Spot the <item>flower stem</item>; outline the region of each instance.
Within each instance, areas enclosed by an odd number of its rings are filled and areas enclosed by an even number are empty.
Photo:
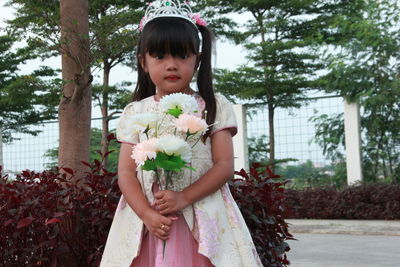
[[[162,133],[160,132],[159,131],[161,126],[164,120],[167,115],[168,114],[164,114],[164,115],[159,124],[156,125],[156,134],[155,132],[156,137],[160,137],[158,136]]]
[[[162,186],[158,171],[157,167],[156,170],[155,170],[157,182],[159,186],[159,189],[162,190]]]
[[[173,171],[166,171],[166,190],[168,190],[170,182],[171,182],[172,172]]]
[[[202,136],[201,134],[198,139],[196,141],[192,146],[191,148],[193,148],[200,140]]]

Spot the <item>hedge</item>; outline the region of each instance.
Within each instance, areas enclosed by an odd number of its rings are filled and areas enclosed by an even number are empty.
[[[287,189],[285,193],[286,198],[284,206],[288,213],[287,218],[304,219],[374,219],[391,220],[400,219],[400,185],[381,183],[373,183],[371,184],[363,184],[350,186],[340,190],[333,188],[320,188],[299,190]]]
[[[6,176],[0,175],[0,256],[0,265],[5,266],[98,266],[99,264],[113,216],[116,209],[120,193],[117,183],[117,175],[102,168],[102,163],[96,160],[92,164],[84,163],[89,168],[82,180],[72,182],[67,176],[74,176],[74,170],[63,168],[63,173],[52,171],[36,172],[25,170],[12,181]],[[254,165],[249,174],[243,171],[237,173],[245,178],[230,181],[231,191],[240,207],[253,238],[260,257],[265,266],[286,266],[289,262],[285,253],[290,249],[285,240],[292,239],[284,219],[283,209],[284,193],[284,184],[274,181],[279,177],[274,175],[267,169],[258,172],[260,165]]]

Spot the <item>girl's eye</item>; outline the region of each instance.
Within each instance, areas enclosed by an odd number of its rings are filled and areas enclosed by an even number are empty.
[[[182,59],[187,59],[189,57],[186,55],[180,55],[179,57]]]
[[[164,58],[164,55],[160,55],[162,54],[158,55],[155,55],[154,58],[159,59],[159,60]]]

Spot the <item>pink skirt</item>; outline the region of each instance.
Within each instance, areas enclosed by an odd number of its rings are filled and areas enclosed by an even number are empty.
[[[139,255],[132,262],[131,267],[214,267],[208,258],[198,253],[198,242],[194,239],[193,235],[186,222],[183,215],[180,214],[177,220],[173,221],[171,226],[169,238],[166,242],[165,253],[163,256],[163,241],[159,239],[149,232],[147,230],[144,235],[141,243]],[[153,192],[157,191],[158,187],[153,187]]]

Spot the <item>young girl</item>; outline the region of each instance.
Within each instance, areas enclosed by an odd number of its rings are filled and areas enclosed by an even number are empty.
[[[202,19],[197,15],[192,14],[189,5],[178,1],[158,0],[149,5],[141,22],[141,33],[137,51],[138,82],[133,97],[134,101],[125,108],[118,125],[117,136],[121,144],[118,169],[119,183],[122,194],[110,231],[100,266],[109,267],[238,267],[251,267],[262,266],[248,230],[239,210],[230,193],[227,181],[234,174],[232,136],[236,134],[236,123],[231,104],[221,95],[214,95],[211,72],[211,62],[212,36]],[[195,96],[203,112],[207,111],[207,123],[211,126],[201,142],[193,147],[191,165],[195,170],[185,170],[182,175],[174,180],[171,190],[159,190],[154,172],[139,170],[131,156],[134,145],[142,141],[145,136],[132,134],[127,131],[129,118],[135,114],[159,110],[159,99],[171,93],[182,93]],[[198,92],[189,86],[196,71]]]

